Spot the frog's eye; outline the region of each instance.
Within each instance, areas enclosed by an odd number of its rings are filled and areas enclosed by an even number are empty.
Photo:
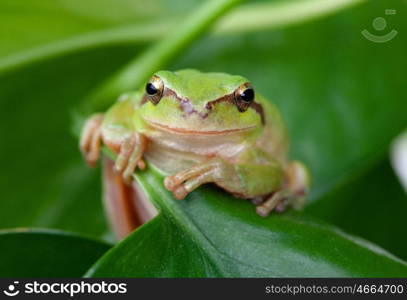
[[[155,105],[159,102],[162,96],[164,87],[163,81],[157,76],[153,76],[150,80],[146,85],[145,89],[147,98]]]
[[[239,111],[242,112],[246,111],[254,101],[255,95],[254,89],[252,87],[249,83],[246,83],[237,88],[234,94],[234,101]]]

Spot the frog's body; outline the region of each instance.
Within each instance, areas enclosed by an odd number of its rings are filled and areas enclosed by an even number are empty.
[[[243,77],[220,73],[204,73],[194,70],[183,70],[178,72],[160,71],[154,75],[147,86],[147,91],[124,95],[103,115],[99,114],[92,117],[85,127],[81,143],[81,147],[89,163],[94,164],[98,158],[100,140],[118,154],[115,166],[125,181],[130,182],[135,168],[144,169],[144,158],[168,174],[164,183],[177,199],[182,199],[190,192],[204,183],[212,182],[238,197],[255,199],[259,202],[265,199],[257,208],[258,213],[264,216],[276,207],[281,210],[288,204],[296,205],[301,203],[309,184],[308,174],[304,166],[297,162],[291,162],[287,159],[288,137],[284,124],[277,109],[268,101],[254,92],[247,80]]]

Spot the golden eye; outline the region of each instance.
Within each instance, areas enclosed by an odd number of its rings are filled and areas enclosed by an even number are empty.
[[[250,106],[253,102],[255,98],[255,94],[254,90],[250,84],[249,83],[245,83],[238,87],[234,93],[234,101],[239,111],[242,112],[246,111]]]
[[[162,96],[164,88],[164,86],[163,82],[159,77],[154,75],[146,85],[145,89],[147,98],[155,105],[158,104]]]

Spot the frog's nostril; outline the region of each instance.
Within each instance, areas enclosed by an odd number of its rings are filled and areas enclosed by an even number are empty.
[[[196,111],[191,103],[187,100],[181,100],[180,105],[181,108],[183,112],[188,113],[186,114],[190,114],[196,112]]]

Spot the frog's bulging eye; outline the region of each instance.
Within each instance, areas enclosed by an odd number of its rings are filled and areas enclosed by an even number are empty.
[[[163,93],[164,85],[161,79],[157,76],[153,76],[150,80],[146,85],[145,89],[147,98],[155,105],[159,102],[161,98]]]
[[[244,90],[241,94],[240,96],[241,98],[244,102],[248,102],[251,103],[254,99],[254,90],[251,88]]]
[[[158,89],[154,86],[155,85],[151,83],[147,83],[146,87],[146,91],[148,95],[153,96],[158,93]]]
[[[249,83],[246,83],[237,88],[234,94],[234,101],[239,111],[242,112],[246,111],[250,106],[253,102],[255,97],[255,93],[254,90]]]

